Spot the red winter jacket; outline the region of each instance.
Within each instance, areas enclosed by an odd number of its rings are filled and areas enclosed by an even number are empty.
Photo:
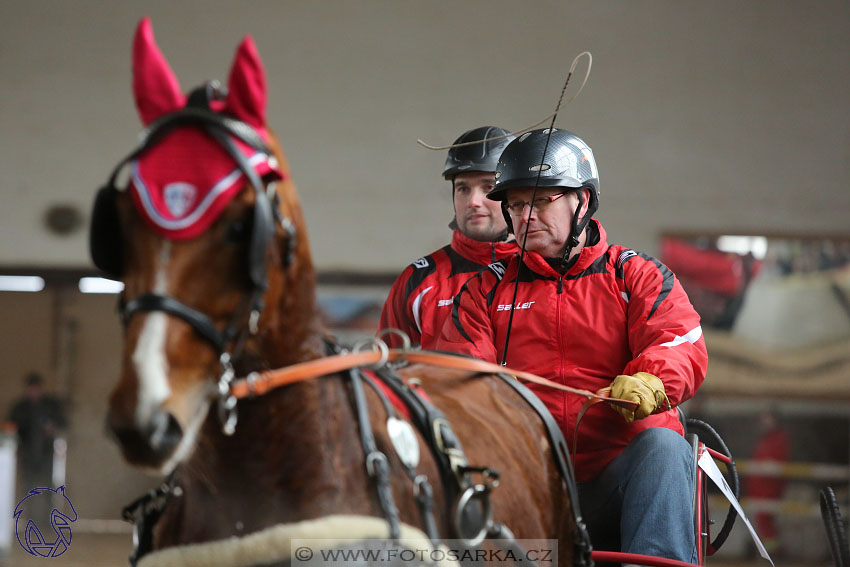
[[[673,406],[692,397],[706,375],[707,355],[698,316],[674,274],[657,260],[620,246],[607,244],[605,230],[594,219],[588,229],[588,241],[574,265],[562,276],[537,253],[526,252],[515,303],[513,299],[519,264],[518,256],[492,265],[468,281],[454,300],[452,317],[445,325],[435,348],[473,355],[490,362],[501,363],[512,304],[514,313],[506,363],[509,368],[527,371],[573,387],[595,391],[610,385],[615,376],[645,371],[661,378]],[[578,481],[585,482],[595,477],[640,431],[650,427],[665,427],[684,433],[675,408],[629,424],[606,403],[591,407],[580,423],[574,464]],[[529,383],[550,410],[572,446],[576,415],[584,401],[583,397]]]
[[[484,242],[471,239],[455,229],[451,243],[425,257],[420,258],[406,268],[395,282],[383,307],[379,329],[394,328],[402,330],[410,337],[413,344],[420,344],[423,349],[432,349],[445,320],[450,315],[452,300],[467,279],[490,264],[517,252],[516,242]],[[392,347],[400,347],[402,342],[397,335],[387,334],[382,338]]]

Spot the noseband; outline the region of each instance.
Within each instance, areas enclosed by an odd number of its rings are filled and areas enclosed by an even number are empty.
[[[249,275],[252,286],[224,330],[220,330],[209,316],[170,296],[147,292],[118,307],[125,327],[135,312],[161,311],[179,318],[191,326],[197,334],[213,346],[222,365],[219,387],[222,397],[219,408],[227,434],[235,428],[235,399],[229,395],[229,386],[234,374],[231,362],[234,341],[240,344],[247,334],[256,334],[265,292],[268,286],[267,273],[267,251],[275,230],[275,222],[279,223],[287,236],[287,249],[283,259],[284,269],[293,262],[297,234],[294,224],[281,213],[276,193],[270,198],[261,179],[231,138],[237,138],[253,149],[274,160],[273,152],[253,128],[240,120],[210,111],[210,100],[223,98],[222,90],[215,81],[194,90],[189,96],[185,107],[156,120],[143,132],[138,146],[115,167],[105,186],[98,191],[93,208],[90,236],[90,250],[95,265],[115,279],[121,279],[124,273],[123,243],[116,201],[119,191],[116,185],[117,177],[125,166],[164,139],[166,135],[178,128],[187,127],[200,128],[216,140],[234,161],[255,192],[254,219],[249,252]]]

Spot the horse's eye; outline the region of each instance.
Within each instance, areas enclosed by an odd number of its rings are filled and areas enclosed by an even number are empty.
[[[244,242],[248,237],[250,233],[251,225],[249,221],[242,219],[231,222],[227,229],[226,237],[229,242],[236,243]]]

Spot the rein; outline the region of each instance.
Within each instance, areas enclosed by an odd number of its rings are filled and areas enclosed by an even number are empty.
[[[279,387],[358,367],[379,367],[388,362],[404,361],[427,364],[444,368],[492,374],[505,373],[522,380],[584,397],[596,403],[604,401],[626,408],[632,409],[637,406],[636,402],[610,397],[610,388],[604,388],[595,393],[588,390],[573,388],[524,371],[515,370],[481,360],[457,355],[433,351],[411,351],[400,349],[392,349],[384,351],[350,352],[331,356],[276,369],[252,373],[247,377],[232,381],[230,394],[238,399],[264,394]]]
[[[373,343],[379,349],[363,352],[348,352],[300,363],[277,369],[250,373],[247,377],[231,381],[229,395],[222,391],[233,407],[238,399],[262,395],[279,387],[361,367],[376,369],[384,367],[387,363],[404,361],[463,371],[510,376],[517,379],[587,398],[578,411],[573,434],[573,454],[577,448],[579,424],[588,410],[597,403],[604,402],[631,410],[637,408],[638,402],[610,397],[610,386],[601,389],[594,393],[588,390],[569,387],[528,372],[508,368],[478,359],[434,351],[411,351],[407,349],[388,349],[382,341],[374,338]]]

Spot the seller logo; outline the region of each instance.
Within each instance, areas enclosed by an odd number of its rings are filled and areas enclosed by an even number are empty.
[[[18,502],[14,512],[16,537],[21,547],[31,555],[42,557],[57,557],[63,554],[70,547],[72,536],[70,524],[77,520],[77,514],[71,502],[65,494],[65,485],[55,489],[45,487],[32,489],[25,497]],[[39,527],[47,528],[48,519],[38,515],[37,510],[49,511],[49,525],[55,535],[49,542]],[[48,538],[51,533],[47,531]]]

